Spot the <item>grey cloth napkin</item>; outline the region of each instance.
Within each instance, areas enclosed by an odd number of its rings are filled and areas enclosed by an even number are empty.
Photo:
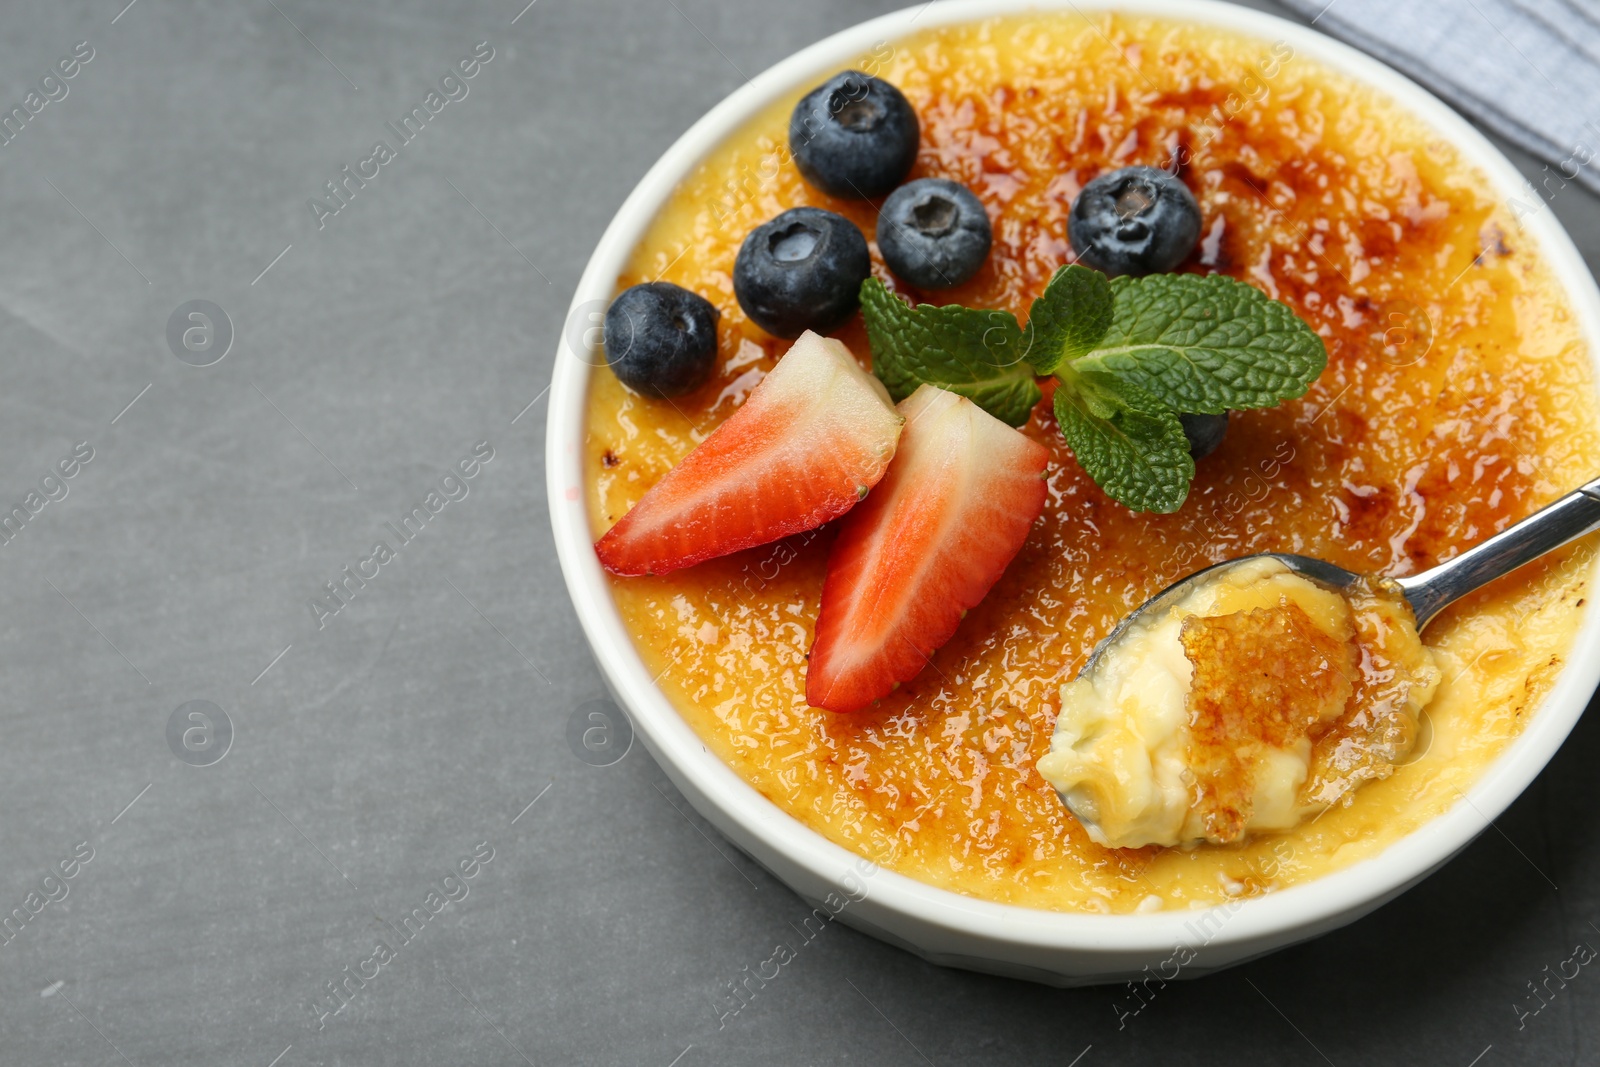
[[[1313,18],[1315,26],[1370,53],[1423,84],[1486,127],[1547,162],[1546,188],[1560,188],[1552,182],[1574,180],[1600,193],[1600,0],[1331,0],[1284,0],[1286,5]]]

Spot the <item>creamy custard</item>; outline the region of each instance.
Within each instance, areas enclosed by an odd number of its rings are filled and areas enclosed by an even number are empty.
[[[1351,595],[1325,588],[1269,557],[1219,569],[1133,620],[1083,675],[1064,685],[1051,748],[1037,770],[1058,791],[1097,843],[1119,848],[1234,843],[1255,832],[1291,829],[1371,778],[1387,777],[1412,750],[1421,713],[1438,689],[1439,671],[1398,596],[1360,587]],[[1337,781],[1321,771],[1337,766]]]
[[[1303,400],[1235,415],[1220,451],[1200,462],[1188,502],[1174,515],[1135,514],[1107,499],[1076,465],[1044,401],[1023,430],[1052,451],[1046,511],[1006,574],[919,676],[864,713],[842,716],[806,706],[803,681],[831,535],[827,528],[662,577],[614,580],[615,602],[659,684],[711,750],[781,809],[842,846],[931,884],[984,899],[1070,912],[1186,908],[1299,883],[1376,853],[1452,805],[1520,730],[1561,668],[1579,620],[1592,557],[1586,545],[1549,557],[1454,605],[1426,631],[1441,679],[1411,752],[1386,776],[1339,794],[1346,768],[1314,758],[1307,785],[1328,787],[1323,815],[1225,847],[1113,849],[1094,841],[1036,770],[1060,713],[1060,690],[1122,616],[1164,587],[1207,564],[1267,550],[1314,555],[1359,572],[1397,576],[1425,568],[1509,525],[1600,471],[1597,407],[1588,354],[1561,286],[1487,180],[1435,133],[1376,93],[1273,42],[1144,19],[1068,14],[993,19],[882,44],[854,65],[898,84],[918,111],[924,133],[915,176],[948,176],[974,189],[995,222],[991,260],[971,281],[937,299],[1024,314],[1058,265],[1072,261],[1065,216],[1081,184],[1111,167],[1179,159],[1204,215],[1200,251],[1186,269],[1229,273],[1288,303],[1326,339],[1330,365]],[[585,447],[593,528],[597,537],[743,400],[787,346],[746,321],[732,293],[731,266],[745,233],[785,209],[809,203],[848,215],[871,239],[876,206],[833,200],[805,186],[785,152],[786,119],[801,86],[715,150],[675,193],[638,247],[618,287],[661,277],[702,294],[720,309],[718,372],[700,392],[667,403],[632,396],[602,367],[592,376]],[[864,360],[869,350],[859,322],[838,334]],[[874,273],[904,295],[929,299],[894,282],[874,252]]]

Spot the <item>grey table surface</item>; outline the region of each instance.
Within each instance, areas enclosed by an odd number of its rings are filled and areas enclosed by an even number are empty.
[[[1116,989],[1063,991],[943,969],[837,925],[815,940],[737,1016],[718,1019],[717,991],[771,954],[807,908],[694,815],[641,747],[607,768],[581,762],[566,743],[569,719],[603,688],[560,581],[544,505],[542,400],[565,307],[589,252],[618,204],[660,152],[727,91],[797,48],[895,4],[750,0],[521,0],[42,1],[4,9],[0,104],[38,111],[0,151],[0,499],[31,514],[1,549],[0,915],[24,910],[0,946],[0,1064],[701,1064],[1216,1063],[1579,1063],[1600,1059],[1600,979],[1583,970],[1533,1015],[1529,987],[1600,937],[1600,720],[1585,721],[1529,792],[1443,872],[1348,930],[1208,979],[1170,986],[1120,1027]],[[320,628],[308,605],[482,441],[494,457],[401,553]],[[482,42],[494,53],[414,141],[321,227],[306,206]],[[416,907],[433,917],[335,1015],[314,1006]],[[1600,256],[1600,217],[1590,196],[1569,187],[1551,203],[1593,262]],[[76,48],[93,53],[71,79],[28,93]],[[212,301],[213,330],[186,318],[192,300]]]

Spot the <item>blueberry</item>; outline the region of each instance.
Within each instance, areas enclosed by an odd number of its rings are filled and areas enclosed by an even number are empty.
[[[982,203],[969,189],[953,181],[926,177],[903,185],[894,191],[884,203],[877,220],[877,242],[887,265],[898,277],[922,289],[944,289],[959,285],[971,278],[984,263],[992,243],[992,226]]]
[[[811,185],[837,198],[870,199],[885,195],[902,182],[915,161],[921,132],[915,111],[898,89],[889,83],[857,71],[845,71],[817,87],[800,100],[791,115],[789,127],[790,147],[801,174]]]
[[[1200,236],[1201,220],[1197,201],[1181,180],[1161,169],[1135,165],[1096,177],[1081,190],[1070,210],[1067,232],[1081,262],[1112,276],[1171,272],[1189,256]]]
[[[659,399],[684,394],[706,382],[716,364],[718,310],[701,296],[666,281],[633,285],[618,296],[607,310],[604,322],[604,339],[608,362],[622,384],[643,395]]]
[[[1179,418],[1188,441],[1190,454],[1193,459],[1198,460],[1211,454],[1221,445],[1228,427],[1229,413],[1225,411],[1221,414],[1181,414]]]
[[[867,242],[857,226],[838,214],[812,207],[792,208],[750,232],[737,255],[732,278],[739,305],[751,320],[776,337],[793,338],[808,330],[826,334],[843,324],[858,307],[860,287],[871,272]]]

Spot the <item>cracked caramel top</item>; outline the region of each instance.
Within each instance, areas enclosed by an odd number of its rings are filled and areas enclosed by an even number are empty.
[[[1205,839],[1224,844],[1243,839],[1252,809],[1250,776],[1260,748],[1312,747],[1329,723],[1343,715],[1355,690],[1357,652],[1353,630],[1333,635],[1319,628],[1300,606],[1289,602],[1212,617],[1191,617],[1183,622],[1179,638],[1194,675],[1186,703],[1191,731],[1186,761],[1194,774],[1194,805],[1202,811]]]

